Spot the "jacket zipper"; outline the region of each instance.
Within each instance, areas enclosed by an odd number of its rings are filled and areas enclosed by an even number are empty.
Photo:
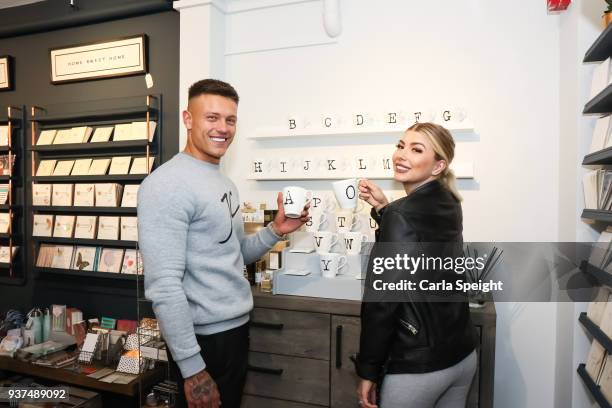
[[[399,321],[400,319],[401,324],[405,326],[411,333],[412,335],[416,336],[418,332],[418,330],[415,326],[408,322],[400,318]]]

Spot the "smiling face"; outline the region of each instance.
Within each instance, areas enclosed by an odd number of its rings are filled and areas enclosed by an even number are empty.
[[[397,148],[392,158],[394,174],[394,179],[399,182],[403,183],[405,188],[408,193],[417,187],[427,182],[436,178],[443,172],[447,165],[446,160],[439,160],[434,150],[432,143],[426,135],[416,131],[408,130],[397,144]]]
[[[212,163],[218,164],[232,142],[236,131],[237,113],[237,102],[227,97],[211,94],[202,94],[190,99],[187,110],[183,111],[183,120],[188,132],[188,137],[185,152],[198,159]]]

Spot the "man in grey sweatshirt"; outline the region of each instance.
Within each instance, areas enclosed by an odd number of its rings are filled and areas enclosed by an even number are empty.
[[[179,395],[178,406],[201,407],[217,407],[221,401],[224,408],[239,407],[246,374],[248,349],[248,322],[253,303],[249,282],[243,277],[243,266],[260,258],[285,234],[297,229],[308,219],[307,207],[299,219],[285,218],[280,192],[277,198],[279,211],[273,222],[255,234],[246,237],[239,209],[240,200],[235,184],[218,170],[220,161],[232,142],[236,131],[238,96],[233,87],[222,81],[205,79],[190,86],[188,106],[182,115],[188,138],[185,150],[161,166],[145,179],[139,190],[138,205],[139,244],[143,257],[145,276],[145,294],[152,302],[162,333],[171,353],[171,364],[181,372],[177,379],[183,385],[184,395]]]

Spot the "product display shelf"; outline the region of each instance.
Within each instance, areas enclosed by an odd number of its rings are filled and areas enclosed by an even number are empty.
[[[581,263],[580,267],[581,271],[590,275],[598,282],[603,285],[606,285],[612,287],[612,275],[609,273],[591,264],[586,260]]]
[[[68,103],[30,108],[30,134],[28,149],[32,163],[29,180],[32,184],[39,183],[117,183],[124,186],[130,184],[139,184],[148,174],[139,174],[67,176],[36,176],[38,163],[42,160],[73,160],[81,158],[109,158],[125,156],[153,158],[153,168],[161,164],[162,138],[162,95],[145,95],[144,96]],[[154,133],[148,135],[147,139],[96,142],[42,145],[36,145],[41,131],[53,129],[64,129],[87,126],[94,128],[134,122],[151,122],[157,123]],[[136,241],[46,237],[32,236],[31,228],[27,235],[35,245],[31,257],[33,266],[38,258],[38,249],[41,244],[78,245],[112,248],[135,249],[137,245]],[[35,214],[98,215],[136,215],[136,207],[31,206],[31,219]],[[70,276],[88,276],[130,281],[137,280],[134,275],[59,269],[32,266],[40,275],[51,274],[62,274]]]
[[[612,223],[612,211],[601,210],[591,209],[584,209],[582,213],[581,218],[588,219],[605,223]]]
[[[88,271],[71,269],[49,268],[35,267],[34,271],[39,274],[54,274],[75,277],[97,278],[102,279],[115,279],[128,281],[132,281],[137,280],[137,275],[106,272]]]
[[[11,169],[11,175],[0,175],[0,182],[8,185],[6,204],[0,205],[0,212],[8,213],[9,220],[8,233],[0,233],[1,245],[8,246],[9,262],[0,262],[0,278],[6,283],[22,284],[25,280],[25,275],[23,271],[24,249],[22,243],[23,219],[16,203],[22,204],[23,185],[21,179],[25,173],[25,161],[23,155],[23,148],[25,136],[25,107],[7,106],[6,111],[6,116],[0,116],[0,125],[7,127],[7,145],[0,147],[0,154],[9,156],[9,161],[13,163]],[[23,247],[13,254],[14,248],[19,246]]]
[[[610,147],[605,149],[586,155],[583,160],[582,165],[603,165],[612,164],[612,147]]]
[[[612,112],[612,84],[610,84],[598,94],[589,101],[584,107],[583,114],[602,114]]]
[[[92,239],[71,238],[49,237],[32,236],[32,242],[67,245],[82,245],[99,246],[113,248],[135,248],[137,244],[137,241],[114,240]]]
[[[72,183],[81,182],[125,182],[142,181],[148,175],[144,174],[139,174],[137,175],[103,175],[81,176],[36,176],[32,177],[32,181],[37,183],[58,182],[74,182]]]
[[[136,215],[137,211],[137,207],[97,207],[75,206],[32,206],[33,211],[44,213],[56,213],[79,214],[115,214]]]
[[[603,395],[599,386],[594,382],[586,371],[585,364],[579,364],[577,371],[579,375],[595,400],[601,408],[610,408],[612,407]]]
[[[612,24],[605,29],[588,50],[584,58],[584,62],[596,62],[606,60],[612,53]],[[612,113],[612,84],[610,84],[584,105],[583,114],[603,114]],[[612,287],[612,275],[593,265],[587,260],[583,260],[580,265],[581,271],[585,273],[588,280],[594,285],[599,284]],[[579,364],[577,371],[594,400],[602,407],[609,408],[610,404],[603,395],[599,386],[593,380],[585,370],[585,364]],[[612,350],[612,343],[606,334],[586,316],[586,313],[582,313],[578,320],[596,340],[600,342],[608,351]],[[595,227],[600,228],[612,224],[612,211],[584,208],[580,218],[596,221]],[[584,158],[582,164],[586,166],[593,165],[603,166],[612,163],[612,149],[605,149],[588,154]]]
[[[584,63],[597,62],[605,61],[608,57],[612,56],[612,25],[608,25],[607,27],[600,35],[587,51],[583,60]]]

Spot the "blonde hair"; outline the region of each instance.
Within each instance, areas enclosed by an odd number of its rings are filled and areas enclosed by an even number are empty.
[[[462,201],[462,198],[456,186],[456,178],[454,173],[449,167],[454,157],[455,143],[451,134],[447,129],[439,125],[428,122],[423,123],[416,123],[407,129],[407,131],[415,131],[427,136],[433,147],[436,160],[445,160],[447,165],[444,171],[438,176],[438,180],[449,190],[458,201]]]

